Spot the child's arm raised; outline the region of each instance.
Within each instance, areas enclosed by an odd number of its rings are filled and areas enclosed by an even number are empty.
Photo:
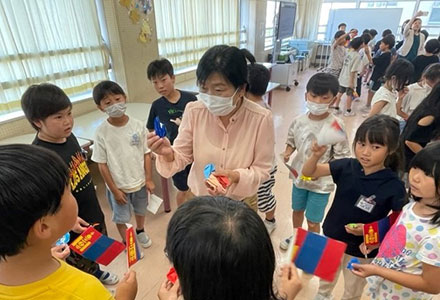
[[[430,264],[422,263],[422,275],[411,274],[382,267],[372,264],[352,264],[353,268],[352,272],[356,275],[364,278],[369,276],[376,275],[395,283],[411,289],[431,294],[436,294],[440,293],[440,286],[438,283],[438,278],[440,278],[440,267],[436,267]]]
[[[326,151],[327,146],[321,146],[317,145],[316,141],[314,141],[311,148],[312,154],[307,161],[303,165],[302,173],[304,176],[316,178],[327,176],[331,175],[329,163],[323,164],[318,164],[319,160]]]

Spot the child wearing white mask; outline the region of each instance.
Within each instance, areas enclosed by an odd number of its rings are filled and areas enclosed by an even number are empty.
[[[329,195],[334,190],[334,185],[330,176],[323,177],[316,180],[302,176],[301,172],[303,165],[311,153],[310,149],[313,141],[315,141],[322,128],[337,122],[341,128],[344,128],[344,122],[329,112],[329,105],[334,101],[338,91],[339,84],[337,78],[331,74],[323,73],[318,73],[311,77],[306,87],[306,105],[308,112],[295,118],[290,126],[286,142],[286,148],[283,154],[285,163],[289,162],[290,157],[295,150],[297,152],[291,164],[291,177],[293,177],[292,202],[292,220],[294,229],[302,226],[305,214],[307,220],[308,230],[314,232],[320,233],[320,224],[323,220],[325,208],[328,202]],[[321,158],[322,163],[327,163],[332,160],[348,157],[350,156],[350,150],[347,139],[344,141],[329,145],[325,154]],[[281,241],[280,248],[286,251],[292,237],[291,236]]]
[[[117,83],[110,81],[103,81],[93,88],[93,97],[98,108],[110,117],[97,128],[92,158],[98,165],[99,170],[106,184],[106,193],[113,213],[112,220],[116,225],[123,241],[125,242],[126,223],[130,222],[132,205],[135,215],[137,240],[144,249],[152,246],[152,241],[144,231],[145,216],[148,200],[147,190],[152,193],[155,187],[152,178],[152,167],[150,150],[146,146],[145,140],[147,131],[142,122],[126,115],[126,96],[123,90]]]

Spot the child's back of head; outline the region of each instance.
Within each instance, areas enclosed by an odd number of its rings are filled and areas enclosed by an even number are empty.
[[[392,49],[394,47],[395,43],[395,39],[394,35],[390,34],[389,34],[384,37],[383,38],[381,42],[385,44],[388,48],[388,50]]]
[[[428,65],[423,72],[422,77],[422,78],[426,80],[426,82],[431,88],[433,87],[440,82],[440,63],[436,63],[434,64]]]
[[[208,196],[195,198],[181,205],[171,219],[168,226],[166,242],[166,252],[178,275],[183,299],[202,300],[231,299],[268,300],[274,298],[272,282],[275,265],[274,251],[267,231],[259,216],[242,202],[234,201],[224,197],[213,197]]]
[[[308,93],[310,92],[317,96],[322,96],[327,94],[330,92],[332,96],[336,96],[338,92],[339,83],[337,78],[333,75],[328,73],[315,73],[309,80],[306,86],[306,92]]]
[[[433,54],[438,54],[440,51],[440,41],[436,39],[432,39],[425,43],[425,49],[426,53]]]
[[[264,66],[260,64],[248,64],[248,92],[256,96],[263,96],[266,92],[267,88],[270,78],[270,71]]]
[[[409,82],[412,76],[414,71],[414,67],[412,63],[405,59],[399,58],[390,65],[388,67],[385,73],[384,77],[385,81],[389,81],[393,89],[399,91],[403,89]]]
[[[38,121],[44,121],[48,117],[68,108],[72,107],[71,101],[61,88],[49,83],[44,83],[37,85],[33,85],[28,88],[22,96],[21,101],[21,107],[26,117],[35,130],[40,130],[34,123]]]
[[[385,29],[382,33],[382,37],[384,37],[390,34],[392,34],[392,31],[389,29]]]
[[[357,51],[358,50],[361,48],[364,43],[364,39],[361,35],[361,37],[357,37],[355,38],[351,41],[349,47]]]

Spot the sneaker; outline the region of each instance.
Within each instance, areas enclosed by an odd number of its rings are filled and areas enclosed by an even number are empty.
[[[371,106],[364,106],[363,108],[362,106],[361,112],[365,113],[369,113],[371,109]]]
[[[294,236],[291,236],[285,239],[280,242],[280,248],[283,250],[287,250],[289,247],[289,245],[293,237]]]
[[[349,117],[357,115],[356,114],[352,109],[349,113],[349,111],[345,111],[343,115],[346,117]]]
[[[334,108],[333,111],[334,114],[337,115],[341,114],[341,110],[338,108]]]
[[[98,278],[102,284],[109,285],[114,285],[118,283],[119,281],[119,279],[117,275],[113,273],[111,273],[107,271],[102,271],[102,273],[100,277]]]
[[[276,221],[272,222],[269,221],[265,219],[264,222],[264,224],[269,234],[269,235],[274,231],[277,226],[277,225]]]
[[[152,245],[152,241],[149,237],[145,232],[140,232],[142,233],[137,234],[137,240],[142,247],[144,248],[148,248]]]

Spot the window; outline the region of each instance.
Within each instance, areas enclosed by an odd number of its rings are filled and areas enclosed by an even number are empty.
[[[320,16],[318,29],[317,40],[325,40],[326,33],[328,20],[329,18],[330,10],[333,9],[354,8],[356,8],[356,2],[324,2],[321,7],[321,11]]]
[[[196,65],[205,51],[212,46],[219,44],[225,44],[238,46],[240,42],[239,0],[187,0],[183,1],[167,0],[156,0],[154,3],[158,41],[159,55],[165,57],[171,61],[175,69],[182,69]]]
[[[97,14],[97,10],[94,0],[87,0],[79,1],[75,0],[53,1],[49,0],[31,1],[1,0],[0,5],[0,70],[0,116],[4,118],[9,114],[20,112],[20,97],[29,85],[45,82],[50,82],[59,86],[70,96],[78,95],[90,90],[98,81],[108,78],[108,58],[104,51]]]
[[[428,16],[423,16],[419,18],[421,18],[423,27],[433,25],[440,25],[440,1],[424,1],[420,3],[419,11],[420,10],[429,12]]]

